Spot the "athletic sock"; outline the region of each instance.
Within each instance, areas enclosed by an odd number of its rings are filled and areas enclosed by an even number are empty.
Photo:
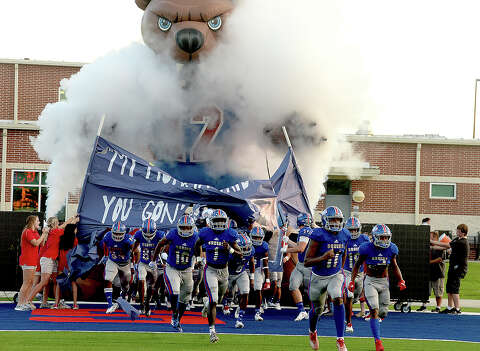
[[[312,302],[312,305],[309,312],[309,327],[311,332],[312,332],[316,331],[317,327],[318,317],[319,319],[319,314],[315,311],[316,309]]]
[[[375,340],[380,340],[380,324],[377,318],[370,318],[370,324],[373,336],[374,336]]]
[[[339,305],[334,304],[333,308],[333,312],[335,323],[337,333],[337,337],[343,337],[344,335],[345,314],[345,308],[343,304]]]
[[[112,306],[112,295],[113,289],[111,288],[105,288],[104,291],[108,306],[108,307]]]
[[[185,303],[179,302],[178,303],[178,320],[179,322],[182,317],[186,309],[187,305]]]
[[[304,307],[303,302],[300,302],[296,304],[297,308],[299,311],[299,312],[303,312],[305,311]]]

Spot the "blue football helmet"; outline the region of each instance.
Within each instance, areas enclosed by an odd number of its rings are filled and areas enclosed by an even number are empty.
[[[236,221],[232,219],[230,219],[229,222],[229,228],[237,230],[238,229],[238,225]]]
[[[124,239],[126,231],[126,226],[120,221],[117,222],[113,224],[111,232],[112,232],[112,239],[115,241],[120,242]]]
[[[227,229],[229,224],[228,220],[229,220],[227,215],[226,212],[220,209],[215,209],[210,216],[209,221],[209,225],[211,229],[218,231],[222,231]]]
[[[310,215],[306,213],[300,213],[297,217],[297,227],[304,226],[311,226],[312,222],[312,219]]]
[[[243,233],[239,233],[238,237],[236,241],[241,251],[244,256],[248,256],[251,254],[252,250],[252,242],[250,238]]]
[[[250,232],[250,236],[252,243],[254,246],[258,246],[262,245],[265,235],[265,234],[262,228],[257,226],[256,225]]]
[[[338,232],[342,230],[343,229],[344,217],[342,212],[338,207],[334,206],[328,206],[322,213],[322,220],[323,228],[329,231],[334,232]],[[332,221],[335,219],[340,219],[340,221]]]
[[[361,224],[358,218],[354,217],[349,217],[345,223],[345,228],[351,233],[351,237],[352,239],[356,239],[360,236],[361,228]]]
[[[386,225],[382,224],[376,224],[372,229],[371,234],[372,232],[373,241],[374,245],[381,248],[386,248],[390,247],[392,234],[390,230]]]
[[[195,221],[192,216],[188,215],[184,215],[179,218],[179,219],[177,223],[177,229],[178,235],[184,238],[187,238],[192,236],[195,230]]]
[[[148,240],[152,239],[155,235],[156,231],[156,222],[151,219],[148,219],[144,221],[142,225],[142,234],[144,237],[144,238]]]

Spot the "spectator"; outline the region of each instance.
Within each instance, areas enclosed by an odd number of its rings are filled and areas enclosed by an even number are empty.
[[[460,287],[460,280],[464,278],[467,272],[468,266],[468,261],[469,245],[467,239],[468,228],[466,224],[461,224],[457,226],[456,234],[458,236],[449,243],[431,240],[431,245],[447,248],[451,248],[449,267],[448,271],[446,289],[448,296],[448,303],[447,308],[441,311],[440,313],[456,314],[461,314],[459,293]]]
[[[28,311],[36,308],[28,303],[28,297],[32,289],[36,268],[38,253],[38,246],[44,242],[48,234],[48,229],[46,226],[43,228],[42,235],[37,234],[40,227],[40,221],[38,216],[27,216],[26,225],[21,235],[21,254],[19,260],[19,264],[22,268],[23,274],[23,282],[18,295],[18,303],[14,310],[21,311]]]
[[[444,249],[439,247],[432,246],[430,249],[430,268],[429,291],[430,296],[432,289],[434,293],[436,301],[436,307],[431,312],[440,312],[442,302],[442,298],[444,290],[444,286],[445,268],[443,261]],[[430,234],[430,240],[435,241],[439,241],[439,235],[438,231],[431,231]],[[426,302],[424,302],[420,308],[416,311],[422,311],[426,310]]]
[[[64,235],[61,237],[59,245],[58,273],[61,274],[64,270],[68,270],[68,265],[67,256],[71,249],[78,245],[78,241],[76,237],[77,229],[76,224],[67,224],[64,231]],[[71,308],[67,305],[60,299],[60,284],[57,282],[55,290],[55,304],[53,307],[54,309],[63,308]],[[73,309],[77,309],[79,308],[77,303],[78,291],[77,285],[75,281],[71,281],[72,294],[73,300]]]
[[[431,219],[427,217],[425,218],[423,218],[422,221],[422,225],[426,225],[430,226],[431,224]]]
[[[48,238],[46,244],[48,246],[40,258],[41,274],[40,282],[34,286],[27,300],[28,303],[32,303],[33,298],[48,284],[52,275],[56,275],[57,269],[57,260],[59,253],[59,244],[60,238],[64,233],[65,226],[70,223],[77,223],[79,218],[75,216],[68,219],[64,224],[60,225],[57,217],[51,217],[46,221],[49,229]]]

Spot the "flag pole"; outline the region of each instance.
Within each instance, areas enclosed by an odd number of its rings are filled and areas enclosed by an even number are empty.
[[[84,199],[84,193],[83,189],[84,189],[90,174],[90,171],[94,156],[96,151],[96,147],[103,128],[103,126],[106,116],[106,114],[102,114],[97,132],[93,146],[93,148],[89,161],[84,179],[83,185],[82,186],[82,190],[77,209],[77,213],[80,214],[80,212],[79,212],[82,207]]]
[[[294,151],[289,137],[285,126],[282,126],[282,130],[287,143],[287,145],[289,149],[292,153],[294,166],[295,166],[299,175],[301,176],[300,170],[296,162],[294,155]],[[302,190],[302,194],[304,198],[311,216],[313,217],[312,214],[312,210],[311,212],[310,206],[307,195]],[[302,187],[303,189],[303,184]]]

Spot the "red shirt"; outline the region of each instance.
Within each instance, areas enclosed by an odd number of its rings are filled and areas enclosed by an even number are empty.
[[[68,268],[67,255],[70,251],[71,250],[60,250],[59,252],[58,271],[59,274],[63,272],[65,268]],[[77,238],[75,238],[73,247],[77,246],[78,242]]]
[[[22,233],[21,240],[21,254],[19,260],[19,265],[33,266],[37,266],[38,251],[38,247],[31,244],[32,240],[41,238],[36,230],[29,229],[25,229]]]
[[[45,257],[50,258],[54,260],[56,260],[59,254],[59,244],[61,236],[64,234],[64,230],[60,228],[54,228],[56,229],[51,229],[48,234],[48,238],[46,244],[47,248],[41,256],[41,257]]]

